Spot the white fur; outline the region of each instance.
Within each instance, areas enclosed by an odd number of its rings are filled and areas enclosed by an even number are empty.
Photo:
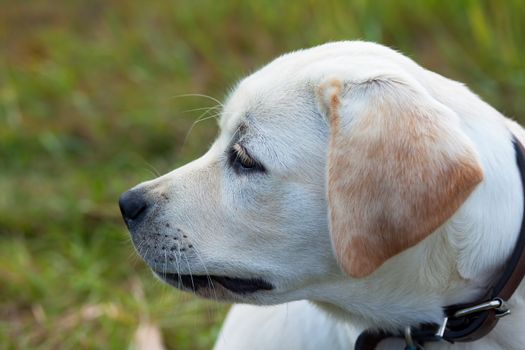
[[[475,300],[497,276],[513,247],[520,227],[523,210],[522,189],[509,129],[524,143],[525,135],[522,128],[504,117],[461,84],[426,70],[401,54],[377,44],[356,41],[332,43],[284,55],[240,82],[225,105],[220,123],[220,135],[205,156],[162,177],[140,185],[158,202],[153,213],[138,233],[146,237],[152,228],[170,238],[182,236],[175,229],[185,233],[195,250],[176,254],[172,263],[160,249],[163,237],[158,241],[159,249],[139,252],[156,271],[201,275],[208,274],[263,278],[275,286],[275,290],[237,296],[218,285],[214,291],[201,291],[201,295],[237,302],[265,305],[282,304],[268,307],[234,306],[221,333],[215,349],[351,349],[359,330],[369,327],[397,329],[422,322],[440,322],[444,305]],[[347,277],[339,267],[330,243],[325,187],[325,168],[329,125],[316,99],[316,91],[322,82],[332,77],[355,82],[365,81],[378,76],[400,77],[458,117],[449,123],[451,130],[465,135],[475,147],[483,172],[483,180],[454,215],[428,238],[388,260],[371,275],[361,278]],[[501,320],[494,331],[475,343],[450,345],[443,343],[428,345],[427,349],[522,349],[525,342],[525,332],[519,330],[525,318],[524,286],[509,301],[513,314]],[[242,142],[250,154],[265,166],[266,174],[236,174],[229,166],[226,155],[241,121],[244,125]],[[389,341],[380,344],[385,348],[399,348]]]

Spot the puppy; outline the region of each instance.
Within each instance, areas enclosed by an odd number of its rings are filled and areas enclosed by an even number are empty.
[[[204,156],[172,172],[141,184],[122,195],[119,204],[138,253],[160,279],[177,288],[207,298],[236,303],[279,306],[268,307],[237,306],[230,312],[216,349],[351,349],[360,331],[368,328],[395,331],[426,323],[443,324],[443,306],[479,300],[501,272],[514,247],[521,225],[523,213],[522,185],[512,141],[514,137],[525,143],[525,132],[462,85],[423,68],[398,52],[374,43],[356,41],[331,43],[283,55],[239,83],[223,105],[219,136]],[[523,349],[525,334],[520,327],[525,318],[523,286],[508,301],[513,314],[501,320],[493,331],[474,343],[429,343],[427,349]],[[387,348],[401,348],[404,343],[388,338],[378,345]]]

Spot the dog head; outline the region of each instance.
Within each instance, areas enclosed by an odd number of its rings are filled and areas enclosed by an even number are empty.
[[[445,223],[460,207],[483,177],[474,147],[461,130],[458,115],[431,96],[421,80],[414,78],[414,71],[424,75],[422,68],[394,51],[374,44],[359,41],[326,45],[282,56],[239,83],[224,105],[218,137],[207,153],[200,158],[159,178],[141,184],[125,193],[120,200],[121,209],[137,250],[156,275],[171,285],[203,296],[225,300],[269,304],[301,299],[324,300],[333,281],[346,280],[350,286],[373,281],[381,270],[395,268],[394,257],[406,254]]]

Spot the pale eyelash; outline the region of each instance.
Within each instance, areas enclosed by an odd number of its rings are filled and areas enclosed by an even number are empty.
[[[235,152],[237,157],[243,162],[251,165],[255,165],[256,162],[249,156],[247,154],[244,148],[238,144],[234,144],[233,147],[232,147]]]

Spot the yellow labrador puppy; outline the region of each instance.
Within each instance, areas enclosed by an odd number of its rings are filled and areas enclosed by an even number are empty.
[[[357,348],[399,348],[424,345],[428,349],[525,349],[525,311],[524,288],[516,290],[506,305],[492,300],[488,311],[475,310],[466,322],[475,322],[486,313],[513,314],[500,320],[494,329],[472,343],[452,336],[462,307],[448,307],[464,303],[477,306],[507,266],[521,228],[524,207],[521,176],[516,164],[517,140],[525,142],[525,131],[460,84],[424,69],[398,52],[374,43],[356,41],[331,43],[283,55],[240,82],[224,104],[218,138],[204,156],[172,172],[141,184],[122,195],[120,206],[138,252],[159,278],[177,288],[220,301],[271,306],[233,306],[215,349],[351,349],[364,329],[383,331],[363,333]]]

